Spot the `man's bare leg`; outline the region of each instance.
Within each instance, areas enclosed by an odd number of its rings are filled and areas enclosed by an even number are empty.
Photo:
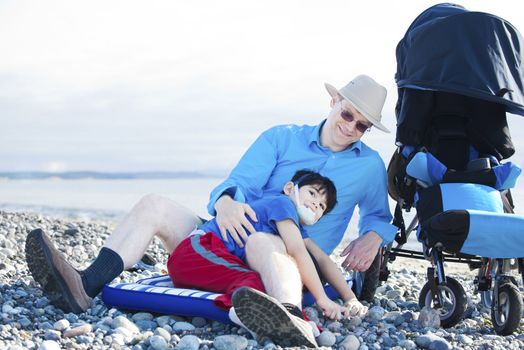
[[[295,305],[301,308],[302,292],[302,284],[299,271],[294,260],[288,255],[284,244],[280,237],[274,235],[263,233],[257,233],[250,236],[246,245],[246,254],[248,265],[260,274],[267,293],[282,303],[287,303]]]
[[[90,306],[91,298],[95,297],[102,289],[105,284],[111,281],[122,272],[124,268],[131,267],[142,257],[154,236],[158,236],[171,254],[175,248],[200,221],[198,217],[182,206],[164,197],[153,195],[147,195],[139,201],[114,232],[109,237],[96,258],[86,270],[80,272],[73,268],[65,258],[56,248],[47,235],[40,229],[33,230],[26,238],[26,258],[29,269],[35,280],[40,284],[52,303],[67,312],[83,312]]]
[[[161,196],[151,194],[143,197],[132,209],[107,239],[104,246],[114,251],[122,258],[124,265],[124,269],[130,268],[139,261],[149,246],[153,237],[157,236],[162,241],[164,246],[168,253],[171,253],[178,245],[197,225],[201,224],[201,219],[188,209],[174,201]]]

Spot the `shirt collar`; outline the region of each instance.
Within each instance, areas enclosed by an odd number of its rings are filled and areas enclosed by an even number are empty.
[[[320,139],[320,135],[321,129],[327,120],[325,118],[324,120],[314,127],[309,137],[309,144],[314,143],[316,143],[320,148],[325,149],[329,149],[321,145]],[[351,146],[344,150],[336,153],[350,152],[354,150],[356,150],[356,154],[359,156],[362,148],[362,142],[363,141],[359,140],[355,142],[351,145]]]

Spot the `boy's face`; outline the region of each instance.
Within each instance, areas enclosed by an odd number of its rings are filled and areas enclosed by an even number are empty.
[[[321,218],[325,211],[327,206],[327,199],[325,191],[317,185],[305,185],[299,188],[299,197],[300,203],[296,203],[295,188],[293,182],[288,182],[285,187],[284,191],[290,198],[294,202],[297,207],[301,204],[310,209],[314,212],[315,216],[315,223]]]

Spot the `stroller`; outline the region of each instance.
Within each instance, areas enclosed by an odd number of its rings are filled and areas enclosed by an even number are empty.
[[[398,147],[388,167],[388,188],[390,196],[397,202],[394,223],[400,228],[395,241],[384,248],[380,254],[380,280],[386,280],[389,273],[387,265],[398,256],[430,260],[432,266],[427,269],[427,282],[420,291],[419,307],[429,306],[439,310],[442,327],[452,327],[462,319],[467,305],[467,297],[463,287],[456,279],[445,276],[444,261],[467,263],[471,269],[478,269],[478,274],[474,281],[475,291],[481,293],[481,302],[490,307],[493,326],[497,334],[506,335],[511,333],[519,326],[523,305],[516,278],[509,273],[517,268],[524,281],[524,216],[515,215],[510,191],[522,170],[512,162],[501,163],[515,153],[506,118],[506,112],[524,116],[524,73],[520,50],[524,49],[524,40],[516,29],[507,21],[489,14],[469,11],[458,5],[438,4],[424,11],[411,25],[396,49],[398,98],[396,109],[397,124],[396,143]],[[422,252],[402,249],[413,230],[422,244]],[[404,213],[416,208],[416,215],[406,228],[404,221]]]

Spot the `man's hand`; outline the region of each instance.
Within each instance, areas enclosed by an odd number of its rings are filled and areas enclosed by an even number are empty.
[[[344,250],[341,254],[341,256],[347,256],[342,263],[342,267],[349,270],[364,272],[370,267],[375,257],[382,242],[382,238],[374,231],[370,231],[365,234],[352,241]]]
[[[247,240],[248,236],[246,230],[253,234],[257,232],[255,229],[246,217],[247,214],[253,221],[257,221],[256,213],[253,210],[248,204],[237,202],[227,195],[224,195],[218,199],[215,204],[216,216],[216,221],[222,237],[226,241],[228,241],[227,232],[229,232],[234,241],[242,248]]]

